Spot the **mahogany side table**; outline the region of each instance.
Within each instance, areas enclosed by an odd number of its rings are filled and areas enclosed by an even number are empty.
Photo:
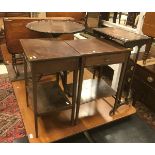
[[[81,56],[79,72],[78,92],[77,99],[77,105],[76,109],[75,124],[77,121],[79,113],[80,103],[85,103],[103,97],[107,96],[111,96],[115,94],[114,90],[113,90],[101,79],[95,80],[97,79],[92,79],[84,81],[83,80],[84,69],[85,67],[96,66],[106,65],[111,64],[122,63],[123,65],[121,73],[117,91],[116,93],[116,97],[114,106],[110,114],[114,114],[116,110],[120,105],[121,107],[119,100],[120,102],[122,91],[122,87],[124,82],[124,78],[127,65],[130,54],[130,50],[123,47],[116,43],[112,43],[106,40],[92,39],[86,39],[82,40],[78,40],[64,41],[69,45],[75,49]]]
[[[25,80],[26,94],[27,106],[28,104],[28,99],[32,99],[31,106],[34,112],[35,128],[36,133],[36,137],[38,137],[38,124],[37,120],[38,116],[50,113],[56,111],[64,110],[68,109],[72,109],[71,118],[72,124],[74,121],[75,106],[76,98],[77,76],[78,72],[79,58],[79,54],[71,47],[63,41],[53,41],[50,39],[21,39],[20,41],[24,51],[24,55],[25,59],[24,64]],[[53,82],[39,83],[38,80],[38,76],[40,76],[40,74],[54,74],[61,71],[66,71],[69,70],[73,71],[73,91],[72,104],[67,98],[57,82],[56,81],[52,83]],[[27,75],[27,64],[29,64],[31,70],[32,76],[32,85],[29,85]]]

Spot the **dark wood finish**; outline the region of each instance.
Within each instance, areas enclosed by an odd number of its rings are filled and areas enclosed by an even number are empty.
[[[115,39],[119,41],[119,43],[128,48],[133,48],[135,46],[139,46],[137,45],[141,46],[147,43],[148,41],[149,43],[149,37],[131,32],[121,29],[112,27],[107,27],[109,28],[94,28],[94,33],[97,33],[98,35],[107,37],[111,39]]]
[[[150,43],[148,44],[144,53],[143,57],[143,61],[145,62],[149,55],[149,54],[153,40],[155,37],[155,21],[151,19],[154,19],[155,17],[155,12],[146,12],[143,25],[142,30],[143,33],[148,36],[151,37]]]
[[[56,112],[56,107],[60,110],[58,107],[59,104],[57,102],[57,106],[50,106],[50,108],[48,108],[47,103],[48,99],[52,97],[47,97],[50,95],[44,95],[48,98],[46,99],[41,95],[47,91],[42,90],[40,95],[39,92],[41,91],[37,91],[38,79],[38,75],[55,73],[56,75],[59,71],[66,70],[64,71],[71,70],[72,70],[74,75],[73,76],[73,90],[72,95],[73,93],[72,102],[72,106],[70,106],[72,112],[71,113],[71,121],[73,124],[74,120],[75,104],[76,100],[77,74],[79,63],[79,55],[76,51],[63,41],[54,41],[46,39],[21,39],[21,44],[23,48],[25,57],[25,84],[26,88],[28,87],[27,76],[27,62],[30,63],[31,70],[32,74],[32,90],[33,102],[32,102],[34,114],[35,129],[36,133],[36,137],[38,137],[38,122],[37,118],[40,113],[42,114],[51,111],[50,109],[53,108]],[[54,86],[55,90],[50,91],[53,92],[56,100],[57,101],[59,102],[61,97],[61,100],[64,104],[64,96],[62,99],[62,93],[58,92],[58,88]],[[40,108],[38,98],[38,94],[43,99],[39,100],[42,101],[41,104],[45,104],[47,105],[42,105],[43,108],[44,106],[44,111],[40,111]],[[48,94],[49,93],[49,89],[43,88],[47,90],[48,90]],[[26,95],[28,95],[27,89],[26,91]],[[25,97],[28,99],[28,96]],[[60,98],[57,100],[56,98]]]
[[[72,21],[66,21],[50,20],[43,20],[39,21],[35,21],[27,24],[26,27],[30,29],[31,30],[44,33],[55,34],[67,34],[80,32],[84,30],[86,28],[83,25]]]
[[[69,44],[71,46],[82,55],[86,55],[88,56],[93,54],[95,55],[99,55],[101,53],[102,55],[102,53],[106,54],[117,53],[123,53],[125,51],[130,51],[128,50],[116,43],[113,43],[104,39],[102,40],[101,40],[94,38],[95,39],[90,39],[74,40],[66,41],[68,40],[64,41]]]
[[[60,87],[57,82],[56,82],[46,81],[48,82],[43,82],[38,84],[37,91],[38,95],[37,96],[37,109],[38,115],[43,115],[48,114],[52,112],[60,111],[62,110],[71,109],[71,104],[69,100],[65,95]],[[29,100],[29,104],[30,104],[34,103],[32,101],[33,97],[32,94],[32,86],[29,86],[28,89]],[[30,106],[33,110],[33,105],[31,105]]]
[[[132,89],[133,89],[133,93],[134,101],[139,101],[143,103],[147,106],[153,111],[155,111],[155,102],[154,104],[155,98],[155,81],[154,83],[155,79],[155,65],[154,65],[143,67],[139,65],[137,65],[135,74],[134,79],[134,83]]]
[[[19,39],[42,38],[46,38],[51,36],[49,35],[29,30],[26,26],[28,23],[39,20],[43,20],[44,19],[36,18],[15,18],[11,17],[13,18],[4,18],[4,26],[6,42],[8,49],[10,53],[20,53],[22,52],[22,48],[20,44]],[[67,38],[63,35],[59,37],[63,39],[73,39],[73,36],[68,34],[68,38]],[[59,18],[55,18],[52,20],[60,20]],[[49,19],[53,19],[51,18],[47,18],[47,20]],[[63,20],[65,19],[60,19]]]
[[[101,125],[105,125],[109,123],[111,123],[122,118],[127,117],[135,113],[136,112],[134,107],[130,106],[126,106],[119,109],[118,110],[114,116],[109,116],[109,112],[114,102],[114,100],[112,97],[108,98],[106,98],[106,100],[100,100],[81,105],[80,110],[80,115],[79,113],[80,118],[79,123],[75,126],[71,126],[69,125],[71,110],[63,111],[39,118],[38,122],[39,128],[39,137],[35,139],[35,132],[33,118],[33,113],[31,109],[26,106],[25,90],[25,86],[24,81],[15,81],[17,82],[13,82],[13,86],[18,103],[20,109],[24,124],[29,140],[30,143],[39,142],[43,143],[48,142],[53,142],[62,139],[66,137],[71,136],[84,131],[95,128]],[[84,79],[91,78],[92,74],[86,70],[84,75]],[[68,80],[72,82],[72,75],[71,72],[68,76]],[[30,133],[33,137],[34,138],[30,138]],[[106,102],[107,99],[108,102]]]
[[[132,90],[131,88],[133,84],[135,69],[136,71],[136,64],[138,59],[139,53],[141,47],[146,44],[148,46],[149,43],[150,45],[150,38],[144,35],[142,35],[131,32],[117,28],[111,27],[107,27],[109,28],[94,28],[94,34],[95,32],[98,37],[105,37],[107,39],[112,40],[116,42],[117,42],[125,47],[130,48],[132,48],[136,46],[138,47],[138,49],[134,58],[133,59],[134,65],[133,63],[132,75],[130,81],[130,86],[126,99],[130,104],[132,97],[131,95],[133,93],[131,92]]]
[[[116,95],[116,101],[114,107],[113,113],[115,112],[119,104],[120,99],[122,92],[123,85],[125,73],[126,68],[128,60],[130,54],[130,50],[128,50],[119,45],[115,43],[112,43],[105,40],[91,39],[88,39],[84,40],[80,40],[64,41],[66,42],[78,52],[82,57],[81,56],[81,61],[79,77],[79,82],[77,100],[77,105],[76,112],[75,123],[76,123],[78,118],[80,106],[81,99],[82,85],[83,79],[84,67],[86,67],[96,65],[102,65],[116,63],[123,63],[122,71],[118,88]],[[117,59],[118,55],[121,59]],[[97,94],[93,96],[96,96],[97,98],[98,94]],[[98,93],[98,91],[94,92],[97,93]],[[107,88],[105,87],[101,86],[104,88]],[[101,80],[99,79],[98,79],[99,81]],[[121,54],[122,56],[119,55]],[[90,58],[91,56],[91,60]],[[108,60],[107,58],[108,56]]]
[[[51,35],[46,34],[33,31],[32,31],[27,28],[26,27],[27,24],[34,21],[43,20],[43,19],[36,18],[32,18],[22,17],[20,18],[14,17],[10,18],[4,18],[4,28],[6,43],[8,50],[8,52],[12,54],[12,63],[15,71],[18,76],[18,73],[16,65],[16,54],[20,54],[24,51],[23,50],[19,41],[19,39],[39,38],[44,38],[51,37]],[[63,35],[59,35],[58,39],[59,38],[61,40],[68,39],[72,39],[74,38],[73,34],[65,34]],[[67,18],[60,18],[57,17],[53,18],[47,18],[48,21],[50,19],[55,20],[70,20]]]
[[[86,12],[46,12],[46,17],[70,17],[75,18],[73,19],[77,22],[84,23],[85,22]]]
[[[143,103],[147,106],[153,111],[155,111],[155,102],[154,104],[155,98],[155,65],[144,66],[140,66],[138,63],[136,66],[136,70],[134,76],[134,81],[132,87],[133,92],[133,96],[134,102],[139,101]],[[126,76],[126,79],[130,79],[131,78],[131,74],[132,70],[133,62],[131,59],[129,65],[128,63],[128,68]],[[152,51],[149,56],[148,58],[153,57],[155,57],[155,52],[153,51]],[[126,80],[125,88],[128,89],[128,86],[130,82],[130,80]],[[141,52],[138,59],[142,61],[143,55]]]
[[[78,52],[77,52],[63,41],[52,41],[52,39],[21,39],[20,41],[22,46],[24,50],[24,52],[28,60],[28,61],[33,62],[57,59],[62,59],[62,61],[66,58],[73,57],[77,57],[79,55]]]
[[[129,25],[133,27],[133,28],[136,27],[135,22],[136,17],[141,13],[137,12],[128,12],[126,25]]]
[[[30,12],[0,12],[0,17],[30,17]]]

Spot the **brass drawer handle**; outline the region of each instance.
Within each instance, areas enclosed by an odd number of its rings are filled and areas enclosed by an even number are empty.
[[[148,77],[147,78],[148,83],[149,82],[153,82],[155,80],[150,76]]]

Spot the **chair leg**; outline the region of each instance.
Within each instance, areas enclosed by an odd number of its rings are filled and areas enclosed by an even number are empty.
[[[17,78],[19,75],[19,73],[17,67],[16,57],[15,54],[12,54],[12,65],[15,72]]]

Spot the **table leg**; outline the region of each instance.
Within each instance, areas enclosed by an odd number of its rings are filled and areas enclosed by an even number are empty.
[[[134,60],[133,69],[131,77],[129,89],[128,94],[125,100],[129,103],[132,99],[132,86],[134,78],[134,74],[136,70],[137,61],[138,59],[141,46],[138,46],[138,50],[136,56]]]
[[[128,61],[130,56],[130,52],[126,57],[126,58],[122,65],[121,73],[119,81],[117,90],[116,95],[114,106],[112,110],[111,110],[109,114],[112,115],[114,115],[116,110],[118,110],[116,109],[122,105],[121,102],[121,98],[124,84],[125,80],[125,75],[127,67]]]
[[[71,118],[71,122],[74,126],[75,111],[76,97],[77,84],[78,70],[79,69],[77,69],[73,71],[73,86],[72,95],[73,93],[72,100],[72,109]]]
[[[28,83],[27,70],[27,63],[25,57],[24,60],[24,72],[25,84],[26,98],[26,102],[28,108],[28,92],[27,91]]]
[[[75,124],[76,124],[78,119],[80,106],[81,97],[82,85],[83,79],[84,69],[83,65],[84,63],[82,60],[82,64],[79,70],[79,74],[78,85],[78,89],[77,100],[76,104],[77,102],[76,109],[75,120]]]
[[[37,79],[34,73],[33,72],[32,70],[32,81],[33,95],[32,93],[33,97],[33,102],[34,116],[35,130],[36,138],[38,138],[38,123],[37,119],[38,115],[37,110]]]
[[[63,71],[59,73],[61,74],[60,75],[64,89],[64,92],[67,93],[67,71]]]

